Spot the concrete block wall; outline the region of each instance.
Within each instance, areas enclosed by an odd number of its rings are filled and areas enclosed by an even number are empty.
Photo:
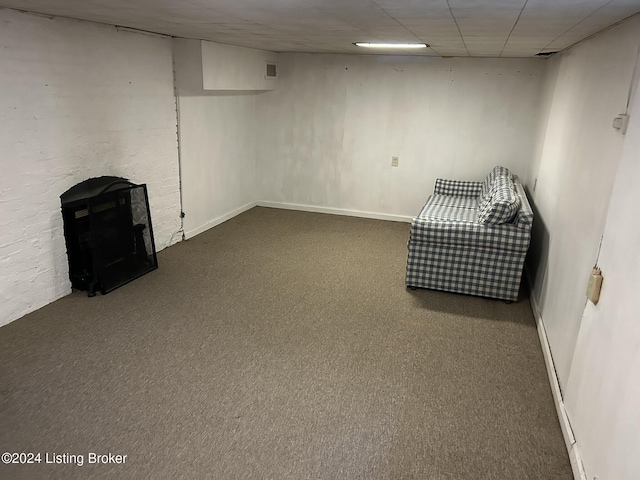
[[[2,168],[0,178],[0,326],[71,292],[62,224],[59,195],[75,184],[88,178],[103,175],[118,175],[148,185],[156,245],[159,250],[181,238],[174,233],[180,229],[180,202],[175,103],[170,39],[121,31],[112,26],[32,15],[0,8],[0,160]]]

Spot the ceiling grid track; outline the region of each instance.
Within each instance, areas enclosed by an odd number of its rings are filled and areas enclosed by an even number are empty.
[[[557,40],[569,32],[604,8],[616,0],[609,0],[608,2],[601,6],[596,9],[591,13],[578,22],[562,33],[555,38],[541,49],[541,53],[545,50]],[[569,45],[559,50],[563,50],[573,45]],[[589,35],[584,39],[580,41],[582,41],[586,39],[591,37],[593,35]]]
[[[329,0],[186,0],[180,3],[169,0],[91,0],[90,5],[76,0],[0,0],[0,9],[11,9],[52,18],[64,18],[98,23],[138,32],[181,38],[199,39],[222,44],[285,53],[363,54],[356,43],[413,44],[414,39],[430,47],[417,50],[405,48],[368,50],[370,54],[452,57],[528,58],[544,56],[565,50],[640,13],[640,0]]]
[[[467,54],[468,57],[471,57],[471,55],[466,44],[464,37],[461,32],[460,27],[453,13],[452,8],[449,2],[449,0],[446,0],[447,6],[451,15],[452,18],[455,24]]]
[[[502,47],[498,56],[498,57],[502,57],[502,54],[506,46],[522,15],[522,14],[528,3],[528,0],[525,0],[525,1],[515,21],[513,26],[510,31],[505,42]]]

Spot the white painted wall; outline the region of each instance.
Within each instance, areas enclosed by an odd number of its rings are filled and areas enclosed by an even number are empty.
[[[178,97],[180,153],[185,236],[191,237],[226,220],[256,205],[256,149],[256,92],[211,92],[203,89],[203,46],[212,42],[201,42],[196,40],[174,39],[173,43],[176,89]],[[234,65],[230,53],[234,47],[222,46],[229,57],[226,61],[227,66],[231,65],[235,75],[251,77],[253,70],[251,66],[244,70],[247,63],[246,51],[260,52],[256,50],[237,48],[238,60]],[[222,69],[219,74],[224,77]]]
[[[640,41],[640,17],[636,17],[551,59],[541,103],[547,113],[541,116],[539,141],[529,175],[529,189],[536,212],[532,245],[528,265],[534,277],[532,294],[539,305],[551,348],[560,384],[563,389],[567,386],[576,341],[586,301],[585,292],[589,274],[595,262],[624,137],[611,128],[612,118],[625,110],[632,75]],[[534,178],[538,184],[533,192]]]
[[[410,217],[416,214],[432,192],[436,177],[482,180],[494,165],[505,165],[524,178],[528,172],[534,142],[539,88],[546,61],[538,59],[447,59],[420,57],[362,56],[302,54],[278,54],[279,85],[277,90],[263,94],[258,99],[258,133],[257,174],[260,200],[267,204],[328,209],[345,212],[363,212]],[[391,167],[391,156],[399,156],[399,167]]]
[[[640,291],[640,218],[637,214],[640,197],[640,95],[635,95],[629,127],[627,132],[608,210],[601,251],[598,263],[603,272],[604,280],[600,299],[597,305],[587,302],[582,319],[565,395],[565,400],[575,435],[580,446],[587,478],[631,480],[640,478],[640,373],[640,304],[637,298]]]
[[[189,238],[230,218],[254,206],[256,201],[255,182],[255,128],[256,102],[255,95],[221,95],[207,96],[180,96],[180,140],[182,173],[184,221],[185,235]]]
[[[0,325],[5,324],[70,292],[59,195],[78,182],[94,176],[117,175],[148,185],[153,225],[157,249],[165,247],[180,226],[179,184],[176,139],[176,123],[170,40],[161,38],[118,31],[113,27],[56,18],[52,19],[0,9],[0,160],[2,167],[0,178]]]
[[[528,267],[533,278],[532,298],[550,346],[551,376],[557,375],[561,388],[555,390],[560,415],[576,476],[584,466],[582,479],[640,479],[640,411],[637,407],[640,394],[640,379],[636,371],[640,361],[640,313],[636,299],[640,286],[637,274],[639,266],[640,224],[637,219],[640,141],[640,95],[631,102],[631,123],[626,137],[612,129],[611,122],[616,115],[625,112],[631,87],[639,88],[640,70],[633,79],[634,67],[638,65],[640,49],[640,14],[551,59],[541,97],[542,113],[538,127],[538,139],[529,176],[529,186],[536,214]],[[596,261],[603,270],[604,284],[598,306],[586,300],[585,293],[589,273]],[[598,250],[602,239],[601,253],[598,261]]]
[[[245,90],[268,90],[275,89],[277,85],[277,77],[266,77],[266,63],[276,64],[278,55],[274,52],[220,44],[207,41],[201,41],[203,84],[204,90],[220,90],[224,91]]]
[[[174,72],[174,85],[177,92],[183,95],[204,95],[203,82],[202,45],[202,41],[194,39],[172,38],[172,48]]]

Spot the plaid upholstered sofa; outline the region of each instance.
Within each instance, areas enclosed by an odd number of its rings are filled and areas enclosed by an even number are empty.
[[[513,301],[517,300],[524,261],[530,242],[533,213],[523,188],[507,168],[496,166],[482,182],[437,179],[434,191],[421,211],[412,221],[409,240],[406,279],[406,286],[434,289]]]

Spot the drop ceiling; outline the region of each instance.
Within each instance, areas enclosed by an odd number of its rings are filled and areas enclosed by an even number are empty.
[[[354,46],[353,42],[426,42],[430,47],[418,54],[438,56],[483,57],[530,57],[539,53],[560,51],[640,11],[640,0],[0,0],[0,6],[32,12],[110,24],[179,37],[203,39],[221,43],[284,52],[341,53],[390,53],[370,51]]]

